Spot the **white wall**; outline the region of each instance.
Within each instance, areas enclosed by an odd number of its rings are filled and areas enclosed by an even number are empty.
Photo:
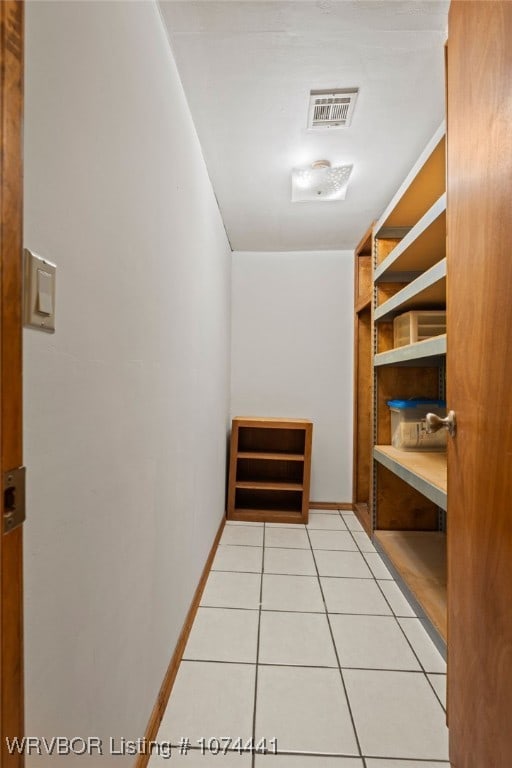
[[[232,302],[232,415],[252,415],[309,418],[314,421],[311,499],[317,501],[350,502],[352,497],[353,324],[353,253],[349,251],[321,252],[234,252],[233,257]]]
[[[28,734],[135,738],[142,735],[224,510],[225,494],[225,449],[229,418],[230,250],[159,13],[154,3],[32,3],[26,7],[25,244],[58,264],[56,335],[25,330],[25,459],[28,466],[28,521],[25,528],[26,658],[26,729]],[[77,758],[81,765],[98,765],[97,758]],[[110,761],[133,764],[133,756]]]

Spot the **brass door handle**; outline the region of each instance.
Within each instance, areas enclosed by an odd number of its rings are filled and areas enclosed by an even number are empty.
[[[452,409],[444,419],[433,413],[427,413],[426,418],[426,432],[430,434],[434,433],[443,428],[447,430],[450,436],[454,437],[456,433],[456,413]]]

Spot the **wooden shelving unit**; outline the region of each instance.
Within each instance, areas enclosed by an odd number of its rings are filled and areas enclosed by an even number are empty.
[[[441,637],[446,637],[447,621],[446,544],[446,534],[441,532],[393,531],[375,531],[374,541],[379,550],[383,551],[394,567],[401,575],[413,595],[422,608]]]
[[[427,308],[434,309],[446,307],[446,258],[442,260],[423,273],[406,285],[393,296],[385,301],[375,309],[374,319],[376,323],[391,320],[398,314],[409,310]]]
[[[442,452],[403,451],[388,445],[374,447],[374,459],[443,509],[446,510],[447,502],[447,467],[446,454]]]
[[[355,251],[354,334],[354,416],[353,481],[353,508],[361,523],[369,534],[371,533],[371,515],[369,501],[370,496],[371,456],[371,427],[368,415],[371,410],[372,397],[371,374],[372,331],[371,326],[372,301],[372,230],[371,227],[365,234]]]
[[[311,421],[273,418],[236,417],[232,423],[227,515],[228,519],[235,520],[294,523],[308,521],[312,432],[313,425]]]
[[[400,365],[417,364],[423,362],[430,364],[430,358],[439,359],[446,355],[447,343],[446,333],[438,336],[418,342],[393,349],[375,355],[374,360],[374,366],[377,367],[387,365]]]
[[[375,270],[374,278],[376,282],[385,274],[399,275],[403,273],[425,271],[439,260],[443,251],[442,241],[446,231],[446,194],[442,195],[415,226],[411,228],[390,254]]]
[[[445,130],[442,124],[373,229],[373,306],[372,310],[373,462],[371,498],[373,538],[377,547],[391,563],[420,605],[441,639],[446,640],[446,551],[445,512],[447,505],[447,466],[445,453],[402,451],[391,446],[390,412],[386,404],[389,399],[426,397],[436,399],[444,396],[445,382],[446,334],[393,349],[393,318],[403,312],[419,309],[444,309],[446,305],[446,223]]]

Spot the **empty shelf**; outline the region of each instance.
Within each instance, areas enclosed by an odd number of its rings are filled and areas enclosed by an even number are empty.
[[[446,534],[439,532],[375,530],[374,535],[374,542],[386,555],[441,636],[446,641],[447,625]]]
[[[418,277],[376,309],[374,317],[376,322],[389,321],[396,315],[412,309],[431,308],[438,306],[444,307],[446,302],[446,259],[443,259]]]
[[[298,483],[274,482],[248,481],[238,481],[234,484],[236,488],[245,489],[270,490],[275,491],[303,491],[303,485]]]
[[[388,278],[397,273],[417,271],[424,271],[446,256],[446,194],[443,194],[420,220],[396,246],[375,270],[374,279],[376,283],[384,277]]]
[[[446,453],[442,452],[410,451],[403,451],[388,445],[374,446],[374,459],[384,466],[441,508],[447,510],[447,462]]]
[[[433,137],[429,142],[399,189],[375,225],[376,237],[381,237],[386,235],[381,231],[393,227],[413,226],[435,202],[445,190],[445,138],[446,128],[444,120]]]
[[[269,452],[247,451],[241,451],[237,454],[239,459],[252,459],[265,460],[288,461],[304,462],[304,454],[289,453]]]
[[[407,363],[411,361],[416,362],[442,356],[446,354],[447,344],[447,338],[445,333],[435,337],[380,353],[376,354],[374,358],[374,363],[375,367],[387,365],[398,365]]]

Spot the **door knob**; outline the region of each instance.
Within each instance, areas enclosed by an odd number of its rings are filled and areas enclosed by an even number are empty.
[[[433,413],[427,413],[426,418],[426,432],[430,434],[434,433],[443,428],[447,430],[450,436],[454,437],[456,433],[456,413],[452,409],[444,419]]]

